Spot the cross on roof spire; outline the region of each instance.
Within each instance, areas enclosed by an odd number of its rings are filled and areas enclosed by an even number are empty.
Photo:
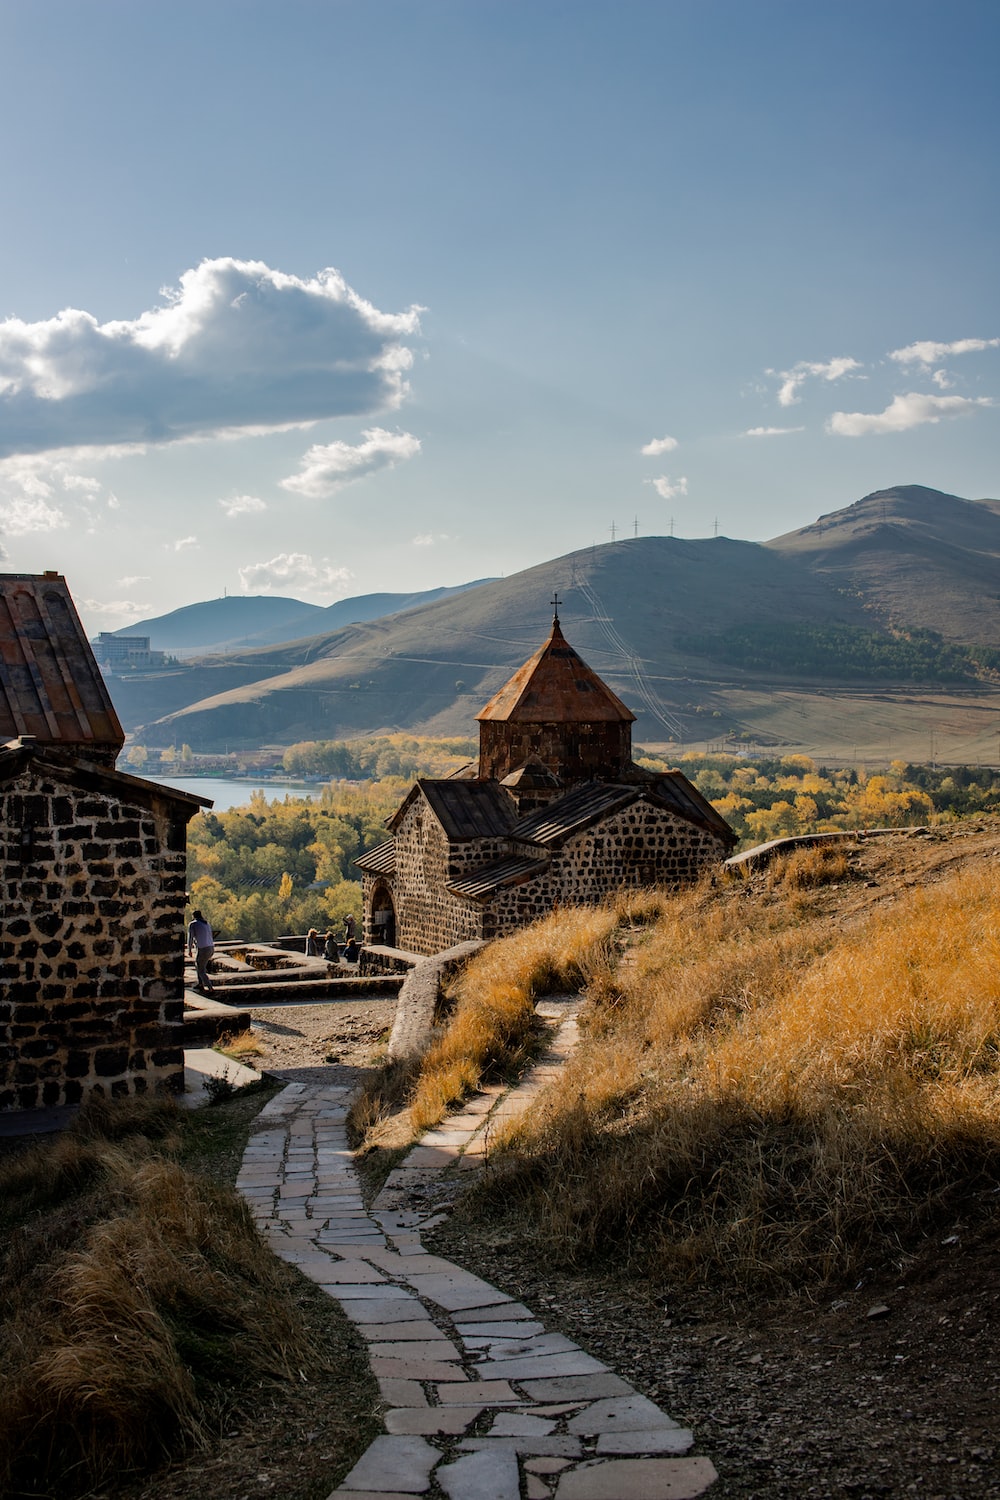
[[[553,610],[553,622],[555,626],[559,624],[558,606],[560,602],[557,591],[555,592],[551,601]]]

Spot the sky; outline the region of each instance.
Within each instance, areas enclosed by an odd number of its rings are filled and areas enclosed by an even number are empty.
[[[0,0],[0,184],[0,569],[64,573],[91,634],[225,593],[277,594],[320,603],[379,590],[409,591],[504,574],[624,534],[769,539],[891,484],[918,483],[970,498],[1000,496],[1000,315],[997,266],[1000,9],[993,0],[210,0]]]

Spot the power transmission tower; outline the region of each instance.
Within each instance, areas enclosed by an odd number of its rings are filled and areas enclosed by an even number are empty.
[[[611,522],[610,532],[612,544],[616,541],[616,537],[617,531],[615,522]]]

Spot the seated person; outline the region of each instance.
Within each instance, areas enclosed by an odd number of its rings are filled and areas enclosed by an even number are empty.
[[[339,959],[339,947],[332,933],[328,931],[325,936],[323,951],[322,957],[329,962],[337,962]]]
[[[343,959],[347,962],[352,963],[356,963],[360,955],[360,948],[356,940],[352,937],[345,946],[342,955]]]

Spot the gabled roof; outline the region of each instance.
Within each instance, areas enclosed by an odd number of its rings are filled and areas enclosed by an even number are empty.
[[[448,838],[456,842],[478,838],[503,836],[512,828],[517,816],[513,801],[496,782],[472,780],[440,780],[418,779],[411,791],[387,825],[393,832],[398,827],[400,819],[416,797],[422,795]]]
[[[359,868],[369,873],[376,874],[390,874],[395,872],[395,839],[388,839],[354,860],[354,864]]]
[[[555,773],[536,756],[530,756],[501,780],[501,785],[521,791],[558,789],[561,784]]]
[[[632,722],[636,718],[566,641],[556,617],[549,640],[508,680],[476,717],[480,721],[509,721],[552,724],[559,723]]]
[[[38,743],[112,760],[124,743],[124,734],[103,678],[74,607],[65,579],[55,572],[38,575],[0,575],[0,741],[29,735]]]
[[[737,836],[726,821],[681,771],[674,769],[657,776],[648,789],[656,801],[694,821],[700,822],[731,844],[739,842]]]
[[[619,783],[587,782],[520,820],[510,832],[510,837],[519,841],[543,845],[558,844],[574,833],[643,795],[645,787]]]
[[[548,858],[516,855],[492,863],[469,875],[448,883],[447,889],[458,895],[473,899],[484,899],[503,886],[522,883],[547,869],[550,862]]]
[[[731,844],[736,843],[736,836],[725,821],[680,771],[672,771],[646,781],[627,783],[588,782],[521,819],[510,831],[511,839],[545,846],[556,845],[611,813],[637,800],[644,799],[671,811],[691,822],[697,823]]]

